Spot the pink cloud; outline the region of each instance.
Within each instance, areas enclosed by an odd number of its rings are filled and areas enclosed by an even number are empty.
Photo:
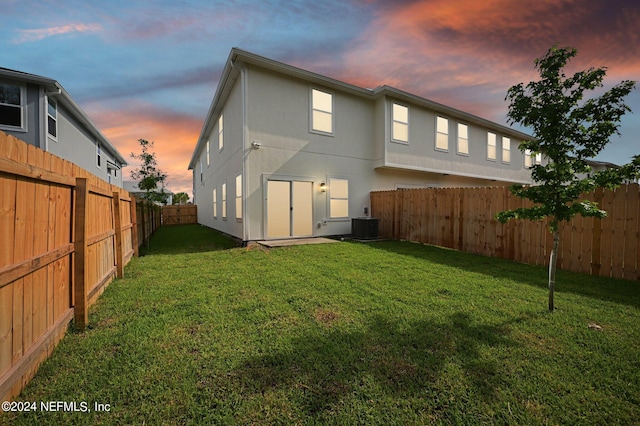
[[[102,26],[96,23],[86,24],[78,23],[80,24],[69,24],[61,26],[37,29],[21,30],[19,31],[19,35],[13,39],[13,44],[19,44],[41,40],[53,36],[71,33],[83,33],[98,32],[102,31]]]
[[[542,0],[527,4],[505,0],[426,0],[392,5],[378,1],[378,14],[362,34],[345,49],[339,78],[368,87],[387,84],[493,120],[503,120],[506,109],[504,97],[509,86],[538,78],[533,61],[554,44],[577,47],[579,52],[569,71],[592,67],[609,66],[608,80],[616,82],[622,79],[640,80],[640,36],[637,30],[640,25],[640,9],[632,0],[614,0],[615,7],[594,1],[559,0]]]
[[[98,104],[86,104],[87,109],[92,117],[96,117],[94,121],[104,134],[128,161],[129,165],[124,171],[124,180],[131,180],[130,172],[140,164],[129,155],[133,152],[140,153],[138,139],[144,139],[155,142],[153,150],[156,154],[159,168],[168,174],[167,187],[174,192],[185,192],[192,196],[192,172],[188,170],[188,163],[199,134],[202,123],[200,118],[196,118],[178,113],[168,112],[150,104],[135,103],[116,110],[108,109]]]

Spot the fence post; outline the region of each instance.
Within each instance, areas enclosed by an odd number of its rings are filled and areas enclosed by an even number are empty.
[[[132,226],[131,238],[132,240],[132,245],[134,252],[134,257],[139,257],[139,247],[138,234],[137,211],[137,199],[131,194],[131,200],[130,207]]]
[[[87,244],[86,234],[87,228],[87,210],[88,188],[86,178],[76,178],[75,222],[74,265],[75,284],[74,291],[74,312],[75,328],[80,331],[83,331],[88,323],[87,282],[86,266]]]
[[[120,196],[119,192],[115,191],[113,193],[113,206],[114,222],[115,240],[116,272],[116,276],[121,279],[124,275],[124,267],[122,233],[122,228],[120,208]]]

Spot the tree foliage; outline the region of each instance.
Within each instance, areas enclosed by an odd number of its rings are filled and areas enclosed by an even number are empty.
[[[163,171],[158,168],[157,161],[155,155],[151,150],[155,142],[143,139],[139,139],[141,150],[140,154],[131,153],[131,157],[140,161],[141,163],[140,167],[131,171],[131,177],[138,183],[138,188],[144,191],[143,197],[148,201],[166,204],[168,199],[168,195],[164,190],[164,186],[167,176]]]
[[[623,100],[635,88],[635,81],[623,81],[598,97],[584,100],[585,93],[602,87],[607,68],[590,68],[567,77],[564,70],[569,61],[578,54],[575,48],[561,48],[554,46],[534,62],[541,80],[517,84],[509,89],[506,98],[510,102],[508,116],[510,123],[519,123],[533,130],[534,139],[520,143],[520,151],[542,154],[544,161],[533,166],[531,171],[534,184],[529,186],[516,185],[511,188],[512,193],[519,197],[531,200],[535,205],[528,208],[521,208],[498,213],[495,217],[503,223],[511,219],[522,219],[537,220],[549,218],[550,230],[554,235],[554,246],[550,261],[550,298],[549,309],[553,311],[553,282],[555,278],[555,255],[557,251],[560,223],[571,220],[576,214],[593,217],[605,217],[607,213],[591,200],[583,199],[581,195],[598,187],[613,188],[619,185],[626,179],[637,177],[640,169],[640,156],[635,156],[632,162],[620,168],[603,171],[592,171],[589,160],[601,152],[609,142],[612,135],[617,134],[622,116],[631,110]]]
[[[189,200],[189,195],[184,192],[180,192],[173,195],[173,204],[175,205],[179,205],[186,204]]]

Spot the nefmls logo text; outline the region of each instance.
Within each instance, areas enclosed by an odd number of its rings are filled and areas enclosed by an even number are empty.
[[[58,412],[56,411],[73,412],[89,412],[89,407],[88,403],[84,401],[78,402],[74,401],[70,402],[64,401],[41,401],[40,406],[41,411]]]

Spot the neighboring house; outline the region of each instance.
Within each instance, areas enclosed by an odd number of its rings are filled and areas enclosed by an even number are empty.
[[[142,190],[138,187],[138,183],[133,181],[123,181],[123,188],[127,191],[135,196],[139,199],[143,199],[146,191]],[[166,189],[164,189],[165,194],[167,194],[167,205],[171,205],[173,202],[173,192]],[[153,192],[159,192],[158,190]]]
[[[520,141],[532,137],[512,129],[388,86],[365,89],[234,48],[230,53],[189,165],[193,173],[193,188],[199,223],[227,233],[243,241],[297,237],[350,234],[351,218],[368,215],[370,206],[370,191],[413,187],[492,186],[531,182],[529,167],[540,158],[523,155],[518,148]]]
[[[44,77],[4,68],[0,68],[0,130],[62,158],[74,163],[110,183],[122,187],[122,168],[128,164],[120,153],[92,122],[86,114],[57,81]]]

